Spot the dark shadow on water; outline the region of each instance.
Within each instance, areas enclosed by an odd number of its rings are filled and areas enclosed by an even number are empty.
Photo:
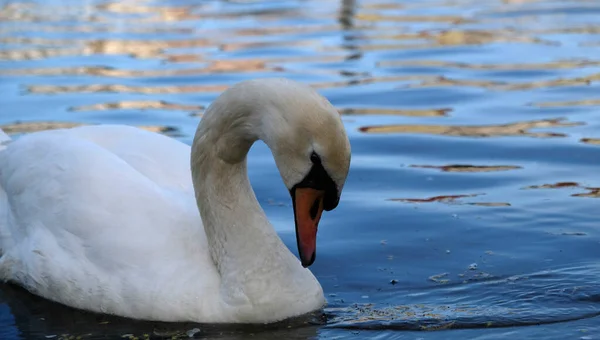
[[[459,283],[443,283],[428,289],[410,293],[409,303],[405,305],[379,303],[375,304],[354,304],[348,307],[331,309],[327,327],[336,328],[368,330],[414,330],[428,331],[450,329],[494,328],[551,324],[600,317],[600,287],[596,283],[600,270],[600,266],[594,265],[547,270],[527,275],[517,275],[506,277],[498,277],[490,275],[474,275]],[[413,300],[432,301],[444,301],[446,304],[418,304]]]
[[[319,326],[325,323],[323,313],[316,313],[268,325],[208,325],[192,323],[171,323],[134,320],[116,316],[99,314],[75,309],[38,297],[15,285],[3,283],[0,287],[0,302],[8,305],[15,321],[15,325],[20,331],[21,336],[26,339],[38,339],[61,338],[68,339],[80,337],[86,339],[140,338],[163,339],[208,338],[231,339],[246,339],[249,335],[256,339],[304,339],[316,336]]]
[[[595,283],[600,274],[600,265],[586,265],[579,267],[560,268],[524,275],[516,275],[507,277],[473,274],[464,277],[462,282],[441,284],[409,291],[405,298],[406,304],[398,305],[398,292],[389,292],[379,300],[393,303],[332,303],[323,311],[268,325],[210,325],[190,323],[173,323],[138,321],[114,316],[97,314],[74,309],[37,297],[14,285],[1,285],[0,300],[9,306],[17,327],[24,338],[31,339],[63,338],[102,339],[108,338],[155,339],[203,338],[240,339],[250,336],[259,339],[303,339],[315,337],[321,331],[328,329],[406,331],[433,331],[455,329],[494,328],[550,324],[592,318],[600,316],[600,287]],[[445,304],[422,304],[418,301],[444,301]]]

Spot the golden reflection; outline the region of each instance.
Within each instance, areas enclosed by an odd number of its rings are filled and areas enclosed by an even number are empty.
[[[369,42],[369,44],[364,44],[360,45],[360,49],[365,51],[396,50],[426,49],[444,46],[479,45],[502,42],[509,43],[554,44],[554,43],[537,38],[530,37],[520,32],[516,32],[509,30],[497,30],[493,31],[477,30],[463,30],[451,29],[453,30],[435,31],[424,31],[416,33],[409,33],[405,32],[392,35],[379,34],[367,35],[371,40],[376,39],[380,40],[425,41],[424,43],[401,43],[385,44]],[[396,62],[391,61],[392,64]]]
[[[73,55],[77,55],[81,49],[75,48],[37,48],[39,49],[21,50],[0,50],[0,60],[12,61],[29,60],[33,60],[68,56]]]
[[[131,26],[124,27],[118,26],[96,26],[80,23],[76,26],[63,26],[53,25],[50,23],[44,23],[44,25],[40,25],[40,23],[36,23],[34,32],[55,33],[115,33],[138,34],[152,35],[169,34],[191,34],[195,32],[195,29],[180,27],[157,27],[153,25],[141,25],[133,27]],[[0,27],[0,33],[28,32],[33,31],[34,28],[23,25],[18,26]]]
[[[0,125],[0,128],[6,133],[10,135],[15,134],[29,133],[47,130],[62,129],[66,129],[81,126],[88,125],[88,124],[69,122],[16,122],[16,123]],[[174,136],[178,135],[178,131],[176,128],[167,126],[138,126],[138,128],[153,132],[162,133],[168,135]]]
[[[587,100],[565,101],[547,102],[543,102],[533,103],[532,105],[539,107],[562,107],[585,106],[600,106],[600,99],[585,99]]]
[[[68,86],[46,85],[32,85],[27,87],[28,93],[39,94],[85,93],[99,93],[103,92],[126,93],[157,94],[182,93],[219,92],[223,91],[229,87],[228,85],[196,85],[174,86],[159,86],[155,87],[135,86],[116,84],[108,85],[100,84],[94,85],[78,85]],[[370,77],[357,80],[353,80],[334,82],[324,82],[309,84],[314,88],[321,89],[352,86],[384,82],[405,81],[424,78],[419,76],[393,76],[391,77]]]
[[[428,79],[433,78],[432,76],[422,75],[405,75],[401,76],[385,76],[369,77],[358,79],[354,79],[341,81],[325,82],[314,83],[310,84],[313,88],[320,89],[325,89],[343,87],[372,84],[376,83],[395,82],[415,82],[413,81]]]
[[[180,63],[201,62],[205,62],[206,58],[202,55],[196,54],[167,54],[162,58],[166,61],[176,63]]]
[[[148,6],[142,5],[131,1],[129,2],[107,2],[96,6],[98,10],[115,14],[135,14],[140,15],[145,14],[150,16],[143,17],[142,21],[161,21],[165,22],[189,20],[196,20],[202,17],[198,15],[193,15],[189,12],[194,8],[190,6],[186,7]]]
[[[590,191],[586,193],[582,193],[574,194],[571,196],[578,197],[583,197],[596,198],[600,198],[600,188],[595,188],[589,187],[591,188],[584,188]]]
[[[384,10],[403,9],[407,7],[407,4],[402,4],[398,2],[365,2],[361,4],[360,8],[364,10],[373,10],[377,11]]]
[[[584,85],[586,86],[591,84],[591,82],[600,79],[600,72],[586,77],[565,79],[559,78],[559,79],[536,81],[520,83],[511,83],[495,81],[481,80],[453,79],[441,76],[428,80],[423,81],[419,83],[406,85],[409,88],[423,88],[432,87],[453,86],[476,87],[484,88],[494,90],[508,91],[521,90],[526,90],[542,88],[559,87]]]
[[[231,31],[230,36],[239,37],[257,37],[261,38],[265,36],[292,34],[320,33],[333,32],[339,30],[339,26],[336,24],[316,24],[312,25],[292,25],[284,26],[262,27],[255,27],[233,30]],[[359,28],[368,28],[366,26]]]
[[[91,85],[78,85],[68,86],[46,85],[31,85],[26,88],[28,92],[34,94],[52,94],[75,93],[100,93],[104,92],[125,93],[156,94],[222,92],[230,86],[228,85],[193,85],[171,86],[158,86],[154,87],[140,86],[133,86],[117,84],[95,84]],[[323,89],[371,84],[378,83],[402,81],[406,81],[427,78],[422,76],[392,76],[388,77],[369,77],[361,79],[330,82],[321,82],[309,84],[316,89]],[[109,69],[104,72],[112,72]]]
[[[79,112],[84,111],[96,111],[119,110],[130,110],[128,109],[143,110],[155,109],[160,110],[173,110],[190,112],[195,114],[204,110],[204,106],[198,105],[188,105],[176,104],[163,101],[121,101],[119,102],[101,103],[99,104],[70,107],[69,111]]]
[[[571,194],[572,197],[581,197],[600,198],[600,187],[589,187],[583,186],[576,182],[558,182],[552,184],[534,185],[528,186],[522,189],[549,189],[572,188],[579,188],[587,190],[589,192]]]
[[[426,22],[433,23],[444,23],[457,24],[474,23],[475,20],[465,18],[461,16],[441,15],[436,16],[416,15],[388,15],[373,13],[358,13],[355,18],[358,20],[370,22],[399,22],[412,23],[410,22],[422,23]]]
[[[404,116],[427,117],[435,117],[448,116],[448,112],[452,111],[452,108],[430,109],[408,109],[404,110],[400,109],[393,109],[371,108],[344,108],[339,110],[341,115],[393,115]]]
[[[318,47],[321,42],[319,39],[315,39],[311,40],[296,40],[274,41],[261,41],[239,42],[223,43],[219,45],[219,50],[226,52],[231,52],[252,49],[268,48],[271,47],[277,48],[300,47]]]
[[[574,187],[578,187],[580,183],[574,182],[559,182],[552,184],[534,185],[526,187],[525,189],[540,189],[557,188]]]
[[[136,1],[124,1],[120,2],[107,2],[96,6],[97,10],[109,12],[116,14],[156,14],[162,12],[168,12],[172,10],[190,10],[184,7],[180,8],[169,7],[163,6],[146,6],[141,4]]]
[[[592,138],[583,138],[579,140],[583,143],[595,145],[600,145],[600,139]]]
[[[162,86],[154,87],[134,86],[122,85],[118,84],[112,85],[99,85],[81,85],[67,86],[45,85],[32,85],[27,88],[28,92],[36,94],[53,94],[76,93],[100,93],[104,92],[125,93],[156,94],[194,93],[220,93],[229,87],[226,85],[200,85],[178,86]]]
[[[482,194],[463,194],[461,195],[445,195],[437,196],[426,198],[420,199],[422,198],[400,198],[388,199],[391,201],[396,201],[414,203],[428,203],[433,202],[454,203],[458,199],[462,198],[471,197],[476,197]]]
[[[83,55],[91,55],[95,54],[110,55],[121,55],[125,54],[140,58],[145,58],[156,57],[163,54],[163,50],[171,48],[195,48],[212,46],[212,42],[201,38],[194,39],[188,38],[189,39],[169,40],[97,40],[88,42],[82,52]]]
[[[529,37],[521,33],[517,33],[507,30],[497,30],[493,31],[481,30],[459,30],[453,29],[440,32],[425,32],[420,35],[431,40],[442,46],[472,45],[488,44],[494,42],[510,42],[533,43],[543,43],[541,39]]]
[[[504,3],[511,4],[529,4],[535,2],[541,3],[536,6],[495,6],[493,13],[499,14],[501,13],[505,15],[504,20],[511,19],[520,23],[525,22],[534,22],[539,25],[548,25],[553,24],[557,26],[564,25],[565,21],[563,18],[569,14],[565,11],[571,8],[575,8],[583,11],[586,7],[594,11],[597,7],[597,2],[593,0],[558,1],[552,0],[508,0]],[[564,5],[576,3],[575,7]],[[546,20],[541,20],[540,17],[545,17]],[[540,12],[537,10],[543,10]]]
[[[52,39],[33,37],[9,36],[11,37],[4,37],[0,38],[0,43],[8,44],[31,45],[36,45],[50,47],[65,47],[81,43],[77,40],[65,39]]]
[[[578,126],[585,124],[578,122],[564,122],[564,119],[547,119],[545,120],[530,121],[496,125],[470,126],[423,125],[397,125],[367,126],[359,128],[361,132],[370,133],[396,133],[419,134],[430,134],[450,136],[481,137],[510,136],[549,137],[565,137],[566,134],[550,132],[530,132],[531,129],[556,127],[560,128]]]
[[[5,133],[9,134],[28,133],[46,130],[61,129],[71,128],[84,125],[79,123],[61,122],[18,122],[16,123],[0,125],[0,129],[2,129]]]
[[[523,169],[519,166],[506,166],[502,165],[492,166],[484,166],[466,165],[456,164],[454,165],[435,166],[429,165],[411,165],[411,167],[418,168],[432,169],[436,169],[440,170],[444,172],[466,172],[470,173],[477,172],[489,172],[506,171],[510,170]]]
[[[565,27],[553,28],[533,30],[533,34],[600,34],[600,25],[593,25],[595,26],[588,25],[577,27]]]
[[[82,20],[88,22],[101,22],[102,18],[92,14],[82,14],[81,7],[69,6],[42,6],[32,3],[15,2],[9,3],[3,2],[6,4],[0,7],[0,22],[4,23],[8,22],[21,23],[31,23],[46,22],[50,23],[63,21]]]
[[[243,64],[247,63],[259,65],[265,65],[268,63],[284,63],[307,62],[329,63],[342,62],[347,58],[342,55],[328,55],[306,56],[297,56],[273,57],[273,58],[264,56],[254,59],[232,59],[212,60],[203,55],[197,54],[166,54],[163,60],[176,63],[181,62],[185,63],[192,62],[205,62],[217,65],[222,65],[226,64],[235,65],[241,64],[241,68],[248,68]],[[274,69],[279,69],[278,67],[274,67]],[[222,67],[226,69],[228,67]]]
[[[145,6],[133,1],[126,2],[108,2],[94,6],[90,3],[86,3],[78,9],[85,9],[85,14],[82,21],[89,22],[104,22],[115,17],[106,15],[122,14],[139,15],[134,19],[138,22],[154,22],[158,21],[167,22],[187,20],[197,20],[203,17],[191,13],[192,7]],[[40,4],[25,6],[14,6],[14,4],[4,7],[0,13],[0,19],[22,22],[49,22],[68,19],[77,17],[77,12],[70,13],[68,9],[77,7],[62,6],[57,9],[58,6],[50,6],[40,3]]]
[[[33,49],[22,49],[0,50],[0,60],[22,60],[41,59],[54,57],[75,56],[104,55],[129,55],[136,58],[157,58],[163,56],[165,50],[175,48],[193,48],[213,46],[213,43],[205,39],[151,40],[130,40],[126,39],[120,40],[116,39],[110,40],[64,40],[16,38],[7,39],[19,41],[22,44],[31,44],[48,46],[52,47],[40,47]]]
[[[500,70],[504,71],[517,70],[541,70],[564,69],[570,69],[594,66],[600,66],[600,61],[584,60],[558,60],[553,62],[537,63],[514,63],[492,64],[479,64],[471,63],[453,62],[438,60],[389,60],[379,62],[378,66],[386,67],[407,66],[423,66],[428,67],[451,68],[478,70]]]
[[[600,73],[589,76],[578,78],[563,79],[559,78],[559,79],[540,81],[536,81],[525,83],[519,83],[507,84],[498,88],[501,90],[511,91],[512,90],[523,90],[540,89],[554,87],[581,86],[581,85],[586,86],[590,85],[592,81],[597,80],[600,75]]]
[[[154,23],[159,22],[164,23],[188,21],[196,21],[205,20],[209,18],[216,19],[238,19],[242,16],[249,16],[263,20],[268,20],[299,16],[298,10],[289,8],[235,11],[211,10],[208,3],[205,5],[196,5],[173,7],[175,6],[148,6],[135,3],[125,3],[111,2],[97,6],[97,9],[113,14],[136,14],[141,16],[137,20],[145,23],[152,22]]]
[[[471,202],[465,204],[472,205],[489,207],[494,207],[511,206],[511,204],[506,202]]]
[[[262,20],[280,20],[284,18],[296,18],[301,16],[301,9],[291,8],[280,8],[270,9],[264,8],[259,10],[229,11],[223,10],[208,3],[197,3],[190,5],[179,6],[171,5],[156,5],[150,2],[134,1],[106,1],[99,4],[87,2],[79,6],[67,6],[47,5],[43,2],[35,3],[12,3],[2,6],[0,13],[0,20],[18,22],[52,22],[71,19],[78,19],[85,22],[104,22],[117,21],[123,18],[133,19],[137,23],[157,23],[168,24],[188,21],[193,22],[209,19],[216,19],[235,20],[242,16],[251,17]]]
[[[67,75],[79,75],[109,77],[123,78],[148,77],[160,77],[183,76],[232,72],[240,73],[263,72],[267,71],[274,72],[283,71],[278,67],[271,67],[267,66],[266,62],[259,60],[221,60],[207,63],[204,67],[177,69],[168,69],[132,70],[116,69],[111,67],[99,66],[70,67],[58,68],[32,68],[20,69],[0,70],[0,75],[40,75],[44,76]]]
[[[462,86],[469,87],[494,88],[499,88],[506,84],[502,82],[482,80],[454,79],[451,79],[443,76],[439,76],[434,78],[417,83],[407,85],[407,87],[412,88],[438,87],[445,86]]]
[[[201,56],[188,54],[180,55],[169,55],[165,53],[170,49],[215,47],[215,42],[201,38],[192,39],[164,40],[155,39],[149,40],[113,39],[89,40],[76,40],[12,37],[5,38],[0,42],[18,44],[39,46],[35,48],[0,50],[0,60],[26,60],[70,56],[109,55],[128,55],[139,59],[158,58],[177,61],[203,61]],[[296,39],[283,41],[258,41],[222,43],[218,46],[222,51],[229,52],[248,49],[289,46],[318,46],[318,40],[302,40]]]
[[[443,195],[426,198],[401,198],[387,199],[390,201],[394,201],[410,203],[432,203],[436,202],[448,204],[473,205],[477,206],[492,207],[507,206],[511,206],[510,203],[504,202],[462,202],[461,199],[480,196],[485,194],[463,194],[459,195]]]

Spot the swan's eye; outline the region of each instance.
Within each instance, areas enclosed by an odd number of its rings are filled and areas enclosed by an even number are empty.
[[[313,164],[321,164],[321,160],[318,154],[317,154],[313,151],[310,157],[311,160]]]
[[[310,158],[313,164],[308,174],[304,177],[305,178],[290,189],[290,194],[294,197],[295,188],[309,188],[324,191],[324,196],[322,199],[314,201],[311,211],[311,217],[314,221],[319,207],[322,204],[324,210],[329,211],[334,209],[338,205],[339,197],[336,184],[335,183],[325,169],[321,159],[317,153],[313,151],[310,156]]]

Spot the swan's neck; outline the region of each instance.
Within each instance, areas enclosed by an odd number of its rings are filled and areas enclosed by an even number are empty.
[[[259,106],[257,102],[239,100],[239,96],[221,96],[207,110],[197,131],[192,148],[192,174],[196,197],[210,248],[211,255],[224,281],[235,281],[237,285],[247,284],[248,278],[273,278],[273,275],[290,275],[296,272],[306,276],[308,272],[303,269],[296,258],[286,247],[275,232],[258,202],[250,184],[247,173],[246,156],[252,144],[259,138],[265,140],[264,136],[258,135],[262,132],[261,120],[270,108]]]
[[[265,248],[265,243],[270,243],[278,237],[270,225],[251,188],[246,172],[246,161],[235,164],[228,164],[224,162],[209,151],[203,161],[204,165],[202,170],[196,173],[194,182],[198,206],[208,241],[212,258],[222,276],[232,273],[238,269],[253,270],[256,264],[272,256]]]

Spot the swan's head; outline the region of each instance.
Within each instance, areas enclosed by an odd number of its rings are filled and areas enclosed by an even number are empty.
[[[314,262],[316,254],[316,238],[318,226],[323,210],[329,211],[335,209],[339,202],[341,194],[349,169],[351,152],[349,141],[339,114],[330,102],[310,87],[288,80],[276,79],[265,82],[271,87],[269,93],[273,96],[270,100],[271,105],[267,107],[270,112],[262,116],[261,124],[264,133],[261,137],[271,149],[283,181],[290,192],[294,210],[298,250],[302,265],[307,268]]]

